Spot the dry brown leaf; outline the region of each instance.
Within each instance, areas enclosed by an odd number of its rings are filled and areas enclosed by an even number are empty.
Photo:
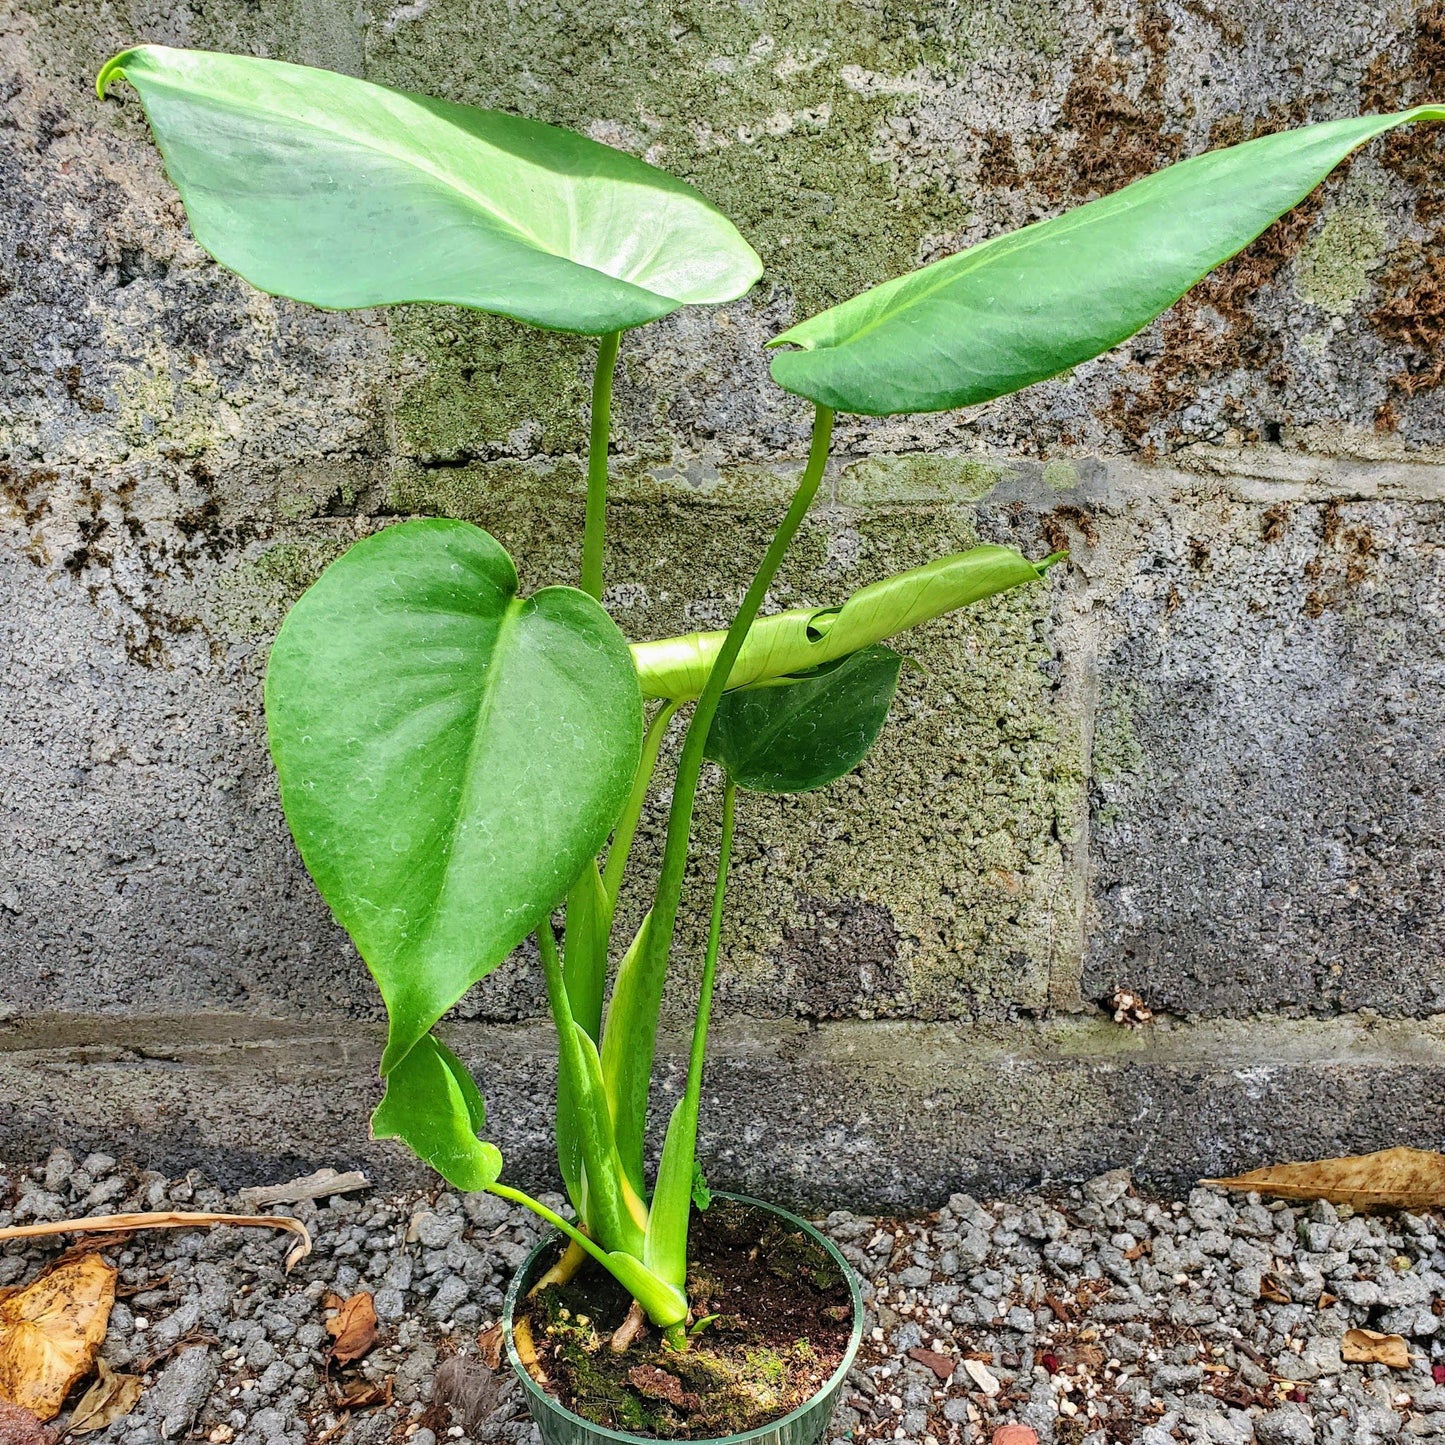
[[[952,1377],[956,1369],[956,1362],[951,1357],[923,1347],[915,1347],[908,1350],[908,1357],[930,1369],[940,1381],[947,1381]]]
[[[4,1401],[0,1401],[0,1445],[52,1445],[56,1437],[53,1431],[44,1426],[32,1412]]]
[[[1409,1355],[1407,1343],[1402,1336],[1379,1333],[1371,1330],[1357,1328],[1347,1331],[1342,1340],[1341,1355],[1346,1363],[1382,1364],[1394,1369],[1408,1369]]]
[[[312,1251],[309,1233],[299,1220],[284,1216],[254,1215],[233,1215],[210,1212],[161,1212],[110,1215],[0,1228],[0,1240],[42,1237],[68,1233],[95,1233],[122,1234],[139,1229],[164,1228],[188,1228],[220,1225],[275,1228],[287,1231],[297,1237],[285,1260],[285,1268],[288,1272]]]
[[[1263,1167],[1242,1175],[1204,1181],[1211,1184],[1289,1199],[1321,1199],[1363,1210],[1394,1208],[1417,1210],[1445,1206],[1445,1154],[1399,1147],[1364,1155],[1310,1162],[1294,1162]]]
[[[500,1366],[504,1348],[504,1340],[501,1323],[496,1323],[480,1333],[478,1341],[482,1359],[490,1370],[496,1371]]]
[[[394,1376],[387,1376],[383,1381],[373,1381],[362,1378],[349,1380],[340,1386],[331,1389],[332,1404],[338,1409],[358,1410],[391,1405],[393,1396]]]
[[[70,1389],[90,1371],[105,1333],[114,1298],[117,1270],[97,1254],[87,1254],[60,1264],[0,1303],[0,1398],[32,1412],[43,1422],[54,1419]]]
[[[1259,1288],[1259,1297],[1270,1302],[1287,1305],[1292,1302],[1291,1296],[1275,1276],[1267,1274],[1262,1276]]]
[[[329,1297],[327,1305],[337,1311],[326,1323],[326,1329],[333,1337],[332,1357],[340,1363],[347,1363],[361,1358],[371,1350],[376,1340],[377,1322],[372,1295],[368,1292],[361,1292],[344,1300],[334,1296]]]
[[[103,1357],[96,1360],[98,1377],[76,1406],[66,1428],[71,1433],[89,1433],[107,1428],[112,1423],[128,1415],[134,1408],[140,1397],[142,1386],[141,1378],[137,1375],[113,1372]]]

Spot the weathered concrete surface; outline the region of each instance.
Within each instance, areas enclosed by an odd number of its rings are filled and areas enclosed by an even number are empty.
[[[1435,1014],[1445,1003],[1445,806],[1438,783],[1445,756],[1445,504],[1341,500],[1287,504],[1219,497],[1163,507],[1138,498],[1118,504],[1084,566],[1112,577],[1099,644],[1091,777],[1090,869],[1095,908],[1084,992],[1102,999],[1120,982],[1138,989],[1156,1006],[1192,1014],[1373,1009],[1386,1014]],[[1132,533],[1134,558],[1105,557],[1122,532]]]
[[[1279,1158],[1351,1152],[1388,1140],[1435,1148],[1445,1127],[1445,1023],[1438,1019],[1389,1024],[1347,1020],[1179,1025],[1132,1033],[1097,1020],[1056,1020],[1044,1026],[834,1022],[724,1026],[714,1036],[699,1152],[711,1181],[807,1206],[932,1207],[961,1187],[1009,1188],[1036,1181],[1076,1179],[1127,1164],[1143,1179],[1174,1185]],[[361,1165],[392,1181],[419,1177],[416,1161],[400,1146],[365,1143],[365,1121],[380,1092],[374,1071],[381,1030],[329,1035],[297,1024],[265,1031],[249,1016],[211,1015],[98,1027],[39,1017],[0,1031],[0,1093],[15,1103],[4,1134],[8,1154],[28,1158],[61,1133],[75,1145],[125,1149],[172,1170],[197,1165],[232,1185],[316,1164]],[[550,1103],[553,1052],[549,1025],[457,1025],[447,1035],[485,1087],[492,1132],[502,1143],[509,1179],[551,1180]],[[668,1105],[680,1087],[685,1059],[672,1038],[658,1102]]]
[[[260,295],[213,265],[192,241],[131,94],[100,104],[89,82],[110,52],[138,39],[266,53],[535,114],[643,154],[702,185],[760,247],[768,274],[739,304],[677,315],[627,337],[619,375],[608,606],[638,637],[725,621],[780,509],[803,445],[807,410],[769,384],[761,343],[792,320],[910,266],[1122,183],[1177,156],[1274,126],[1445,95],[1445,9],[1383,0],[1345,12],[1322,0],[1265,13],[1248,0],[883,6],[782,0],[484,6],[478,1],[135,4],[123,18],[97,0],[0,0],[0,968],[1,1151],[108,1130],[165,1162],[229,1154],[236,1170],[350,1157],[370,1097],[378,1007],[368,979],[298,865],[276,806],[258,702],[265,648],[286,606],[347,543],[403,514],[476,519],[516,551],[528,587],[575,577],[588,344],[445,308],[326,315]],[[716,1095],[747,1121],[732,1155],[709,1137],[721,1177],[764,1190],[906,1204],[972,1180],[1000,1183],[1133,1161],[1177,1177],[1279,1153],[1441,1138],[1437,1016],[1445,1007],[1439,767],[1445,747],[1441,571],[1445,548],[1445,183],[1439,130],[1373,146],[1260,243],[1128,346],[1016,398],[945,417],[839,422],[838,461],[769,603],[830,602],[866,580],[981,539],[1074,555],[1047,583],[922,630],[891,728],[859,775],[820,797],[745,802],[727,928]],[[546,1056],[535,970],[516,959],[458,1010],[518,1176],[542,1170],[545,1072],[509,1095],[504,1049]],[[1098,1005],[1121,983],[1172,1015],[1157,1041],[1121,1030]],[[674,1009],[688,1002],[701,905],[683,923]],[[694,899],[703,899],[716,796],[702,806]],[[639,863],[656,859],[659,809],[643,820]]]

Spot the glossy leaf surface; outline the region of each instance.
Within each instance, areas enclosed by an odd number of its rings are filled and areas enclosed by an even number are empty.
[[[465,1191],[482,1190],[498,1179],[503,1159],[497,1147],[476,1137],[487,1125],[483,1099],[467,1067],[430,1033],[421,1039],[387,1077],[385,1096],[372,1115],[372,1135],[378,1139],[400,1139],[453,1186]]]
[[[644,917],[617,970],[604,1025],[600,1056],[605,1091],[615,1124],[615,1140],[622,1169],[636,1194],[643,1193],[643,1156],[644,1134],[651,1077],[650,1062],[657,1022],[646,1007],[645,966],[651,913]]]
[[[643,1260],[648,1269],[678,1289],[684,1288],[686,1281],[688,1232],[695,1178],[695,1143],[698,1124],[698,1101],[686,1094],[675,1106],[665,1135],[644,1243]]]
[[[1346,119],[1285,131],[1188,159],[1057,217],[992,239],[863,293],[785,331],[770,344],[796,347],[773,356],[772,375],[782,387],[837,410],[878,415],[939,410],[980,403],[1054,376],[1113,347],[1165,310],[1208,272],[1235,254],[1305,197],[1355,148],[1402,123],[1445,120],[1445,106],[1423,106],[1400,114]]]
[[[751,688],[725,694],[709,732],[707,752],[743,790],[777,794],[803,792],[823,787],[852,771],[862,761],[882,730],[896,689],[903,658],[891,649],[876,643],[813,675],[780,685]]]
[[[337,73],[251,57],[146,45],[116,55],[99,74],[99,90],[121,76],[138,90],[171,178],[185,203],[195,238],[217,260],[264,291],[332,309],[406,302],[450,302],[565,331],[599,334],[637,326],[687,303],[717,303],[742,295],[759,276],[762,263],[728,220],[690,186],[623,152],[542,123],[383,87]]]
[[[274,644],[266,679],[267,722],[286,815],[304,860],[333,913],[350,934],[381,988],[392,1022],[381,1071],[389,1073],[450,1006],[540,924],[600,848],[629,790],[641,743],[642,704],[625,642],[601,606],[578,589],[551,587],[523,600],[509,555],[490,535],[466,523],[431,519],[396,525],[357,544],[325,572],[289,613]]]
[[[758,619],[750,629],[729,678],[728,688],[738,688],[820,667],[895,635],[932,618],[1025,583],[1036,581],[1057,558],[1032,563],[1011,549],[987,544],[863,587],[840,607],[793,610]],[[687,699],[699,695],[726,634],[710,631],[631,645],[645,696]]]

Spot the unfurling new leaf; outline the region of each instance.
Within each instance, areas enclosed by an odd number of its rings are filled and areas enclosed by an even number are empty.
[[[1012,549],[987,544],[863,587],[839,607],[797,609],[757,619],[750,630],[728,678],[728,687],[735,689],[816,669],[894,636],[925,621],[1025,583],[1037,581],[1058,557],[1032,563]],[[710,631],[631,645],[644,695],[671,699],[696,697],[701,691],[726,634]]]

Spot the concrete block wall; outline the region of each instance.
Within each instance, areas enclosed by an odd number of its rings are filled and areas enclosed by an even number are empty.
[[[264,749],[259,687],[268,641],[288,604],[347,543],[401,515],[475,519],[512,548],[529,587],[576,576],[589,345],[444,307],[326,315],[258,294],[211,263],[190,238],[132,95],[98,103],[90,79],[109,53],[137,40],[233,49],[311,63],[572,125],[693,179],[735,219],[766,260],[764,281],[735,306],[679,313],[625,339],[618,385],[608,605],[634,637],[724,622],[779,515],[806,442],[807,408],[770,385],[761,343],[792,320],[907,268],[1114,187],[1177,157],[1274,127],[1445,96],[1445,9],[1428,5],[1098,0],[887,5],[784,0],[563,3],[345,0],[11,0],[0,13],[0,1108],[0,1157],[78,1142],[241,1180],[354,1161],[399,1178],[407,1160],[365,1140],[381,1027],[375,991],[291,849]],[[1075,1176],[1123,1163],[1166,1181],[1267,1160],[1402,1143],[1436,1147],[1445,1133],[1445,809],[1439,784],[1445,726],[1445,137],[1422,131],[1378,144],[1156,325],[1108,356],[1012,399],[939,417],[841,421],[830,483],[775,587],[771,604],[828,603],[877,576],[986,539],[1072,557],[1047,583],[922,629],[885,739],[857,775],[820,796],[744,802],[702,1146],[714,1179],[804,1203],[932,1204],[952,1190]],[[533,961],[519,956],[463,1001],[450,1036],[478,1073],[514,1178],[546,1176],[550,1038]],[[672,1029],[695,977],[702,887],[682,934]],[[1110,998],[1125,986],[1156,1011],[1146,1027],[1114,1023]],[[656,856],[661,810],[643,826],[642,861]],[[716,793],[701,808],[700,843],[716,830]]]

